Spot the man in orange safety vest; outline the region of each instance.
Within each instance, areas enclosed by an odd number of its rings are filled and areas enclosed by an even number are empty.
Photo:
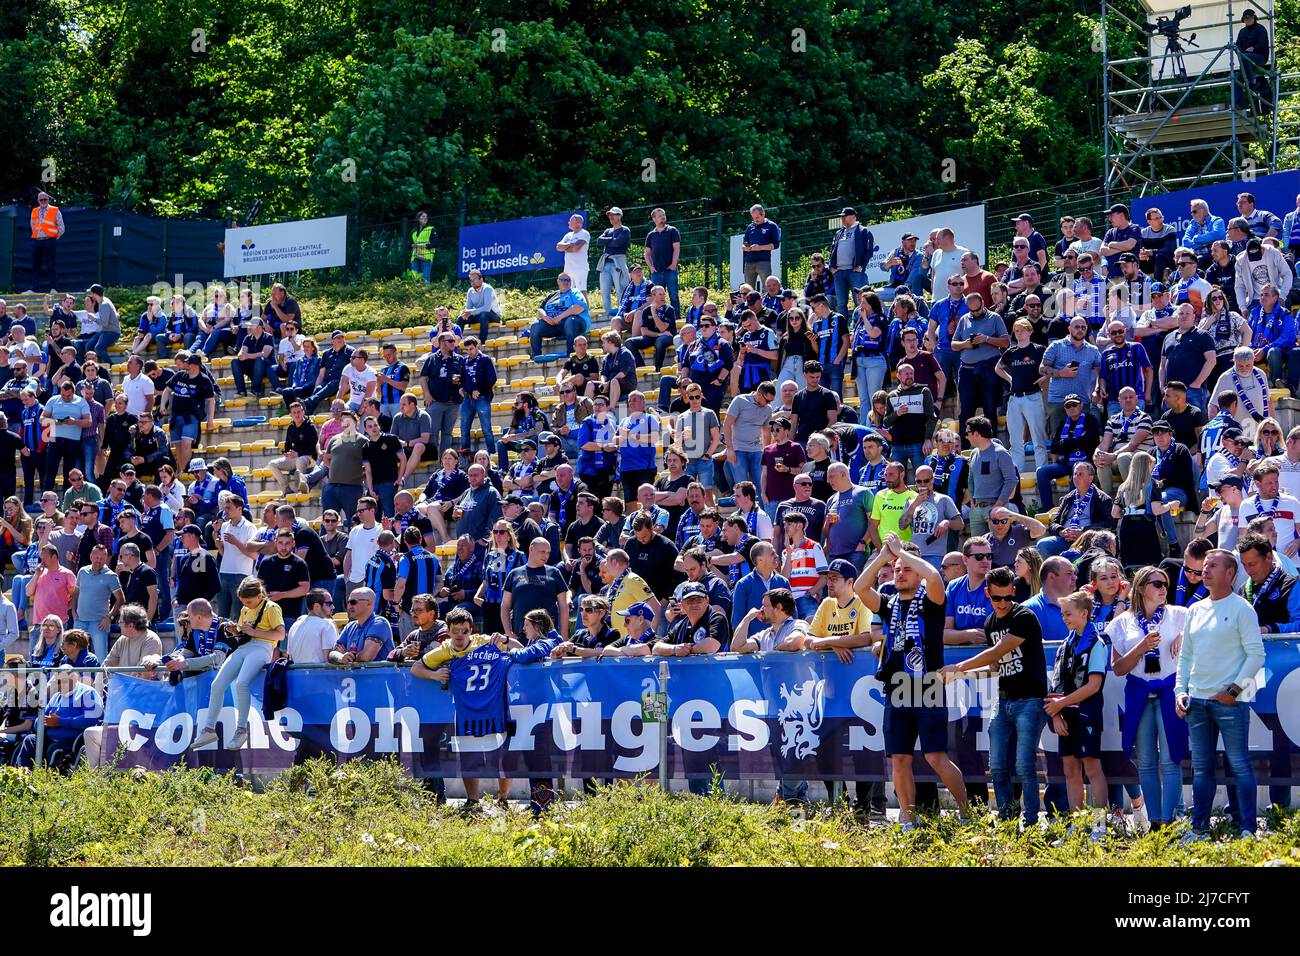
[[[31,224],[33,245],[32,266],[32,286],[36,289],[47,288],[55,292],[57,281],[56,252],[58,239],[65,233],[65,224],[60,208],[51,204],[49,195],[42,191],[37,196],[38,205],[31,211]],[[41,285],[43,271],[47,273],[47,285]]]

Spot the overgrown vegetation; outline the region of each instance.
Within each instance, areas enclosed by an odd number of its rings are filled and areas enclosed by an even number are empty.
[[[186,770],[147,774],[81,770],[66,778],[47,772],[0,771],[0,864],[47,866],[108,865],[148,866],[217,865],[806,866],[1078,866],[1300,865],[1300,815],[1274,821],[1275,830],[1260,839],[1179,846],[1174,831],[1135,838],[1112,836],[1100,845],[1088,841],[1086,825],[1067,837],[1065,822],[1021,837],[1013,826],[984,823],[961,826],[949,815],[906,835],[894,828],[860,826],[846,813],[795,820],[787,809],[717,798],[665,795],[657,787],[620,784],[589,800],[558,808],[538,823],[522,810],[465,820],[454,809],[436,806],[431,795],[392,764],[360,761],[339,766],[320,760],[295,768],[256,792],[229,776]]]

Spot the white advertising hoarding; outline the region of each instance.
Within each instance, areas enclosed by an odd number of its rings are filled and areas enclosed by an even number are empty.
[[[744,283],[743,256],[743,234],[730,236],[730,289],[734,290]],[[780,278],[782,260],[781,255],[782,249],[779,247],[772,251],[772,267],[771,274]]]
[[[345,265],[347,256],[347,216],[227,229],[225,235],[224,260],[224,276],[229,277],[324,268]]]
[[[866,272],[868,284],[879,285],[887,282],[889,271],[883,264],[900,245],[902,234],[911,233],[919,237],[917,250],[922,248],[931,230],[946,227],[953,229],[956,243],[978,254],[982,265],[987,266],[985,244],[985,206],[981,204],[897,221],[870,225],[876,246],[876,251]]]

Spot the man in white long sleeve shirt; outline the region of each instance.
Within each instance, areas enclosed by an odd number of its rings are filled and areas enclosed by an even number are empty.
[[[1177,713],[1188,721],[1193,772],[1193,831],[1186,839],[1207,840],[1212,806],[1217,787],[1215,764],[1218,737],[1222,735],[1225,757],[1235,779],[1241,816],[1241,834],[1253,834],[1256,826],[1256,782],[1248,751],[1249,708],[1243,705],[1252,697],[1265,654],[1257,613],[1249,601],[1232,591],[1238,568],[1236,555],[1216,548],[1206,558],[1203,581],[1210,595],[1190,606],[1175,683]]]

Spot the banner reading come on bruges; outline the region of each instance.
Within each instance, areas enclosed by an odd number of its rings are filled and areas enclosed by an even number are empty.
[[[623,777],[657,773],[660,725],[641,721],[642,693],[658,690],[657,659],[551,662],[513,667],[510,677],[511,736],[484,738],[456,738],[452,695],[436,683],[418,679],[406,668],[290,670],[288,706],[271,722],[263,721],[256,698],[250,746],[237,753],[215,748],[189,751],[213,675],[205,674],[178,685],[115,674],[110,683],[103,750],[106,760],[119,751],[122,765],[162,768],[179,763],[273,773],[309,756],[324,754],[340,759],[393,756],[418,776]],[[883,688],[874,676],[874,659],[862,653],[848,666],[828,654],[775,654],[671,660],[668,687],[671,734],[668,751],[672,776],[706,775],[714,764],[730,778],[884,779]],[[1262,687],[1252,707],[1250,741],[1260,784],[1300,782],[1300,656],[1294,641],[1269,642]],[[989,680],[948,685],[949,748],[969,780],[980,779],[986,771],[987,728],[997,689]],[[1123,677],[1106,678],[1106,771],[1117,779],[1136,780],[1133,765],[1119,752]],[[1048,731],[1042,737],[1046,772],[1057,776],[1056,737]],[[223,741],[234,721],[229,699],[223,717]],[[952,648],[948,661],[961,660],[969,652]],[[918,775],[929,771],[918,761]]]

